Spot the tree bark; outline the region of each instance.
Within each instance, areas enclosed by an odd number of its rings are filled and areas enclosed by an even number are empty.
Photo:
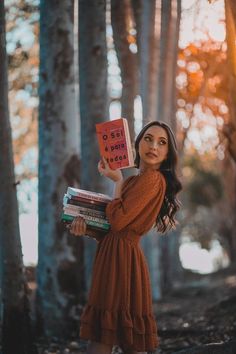
[[[88,0],[79,0],[79,74],[80,96],[81,139],[81,184],[82,188],[99,192],[107,192],[105,181],[99,174],[97,170],[97,164],[100,158],[97,139],[96,135],[95,124],[108,120],[107,97],[107,57],[106,34],[106,0],[100,0],[96,1]],[[90,239],[85,239],[85,261],[86,283],[86,290],[90,287],[93,259],[95,254],[96,242]]]
[[[19,226],[19,219],[15,177],[14,170],[11,129],[9,118],[8,99],[8,72],[5,35],[5,20],[4,1],[0,1],[0,70],[1,74],[0,79],[0,115],[1,119],[0,132],[0,179],[0,206],[1,210],[0,217],[0,236],[1,262],[0,266],[1,272],[1,283],[0,285],[2,294],[1,299],[3,303],[2,344],[3,354],[10,354],[14,353],[25,354],[35,353],[35,348],[32,342],[32,337],[30,331],[29,304],[27,296],[27,285],[24,273]]]
[[[234,1],[230,0],[225,0],[226,27],[227,52],[227,56],[230,70],[229,91],[228,104],[229,102],[229,121],[224,127],[223,131],[228,141],[228,150],[231,156],[236,163],[236,47],[235,43],[236,33],[236,5]]]
[[[111,0],[111,22],[113,31],[113,35],[114,43],[116,51],[121,72],[122,86],[122,94],[121,101],[122,113],[122,117],[127,118],[129,126],[131,141],[134,141],[135,136],[134,125],[134,99],[137,94],[137,55],[130,50],[129,46],[128,35],[129,37],[128,26],[129,4],[126,0]]]
[[[176,131],[176,120],[175,116],[176,106],[176,86],[175,82],[176,78],[177,61],[178,49],[179,31],[181,12],[181,0],[167,0],[169,1],[162,0],[161,19],[161,36],[160,59],[160,69],[158,87],[159,85],[158,94],[158,102],[157,119],[164,121],[172,126],[173,130]]]
[[[156,83],[155,76],[154,74],[157,68],[156,55],[155,21],[156,7],[156,1],[152,0],[148,1],[142,0],[132,1],[134,16],[136,23],[139,66],[140,73],[139,78],[139,89],[142,101],[143,117],[143,125],[154,119],[153,115],[152,104],[152,94],[155,89]]]
[[[160,73],[158,85],[158,99],[157,120],[161,120],[170,125],[176,135],[176,87],[175,83],[176,75],[178,48],[179,33],[181,10],[181,0],[170,0],[166,1],[162,0],[161,38],[160,67]],[[174,281],[178,280],[181,276],[182,267],[179,257],[179,244],[180,230],[178,227],[176,230],[172,230],[166,235],[160,237],[159,240],[160,253],[161,291],[162,296],[170,291],[173,285]]]
[[[73,30],[74,10],[74,0],[50,1],[42,0],[40,6],[40,72],[39,95],[40,99],[39,110],[39,241],[38,251],[39,257],[37,272],[38,288],[37,295],[38,323],[39,329],[49,336],[70,336],[72,331],[78,324],[71,317],[75,311],[77,304],[84,301],[83,244],[82,240],[69,235],[60,221],[63,196],[68,186],[79,185],[80,162],[78,157],[79,135],[78,121],[75,116],[74,54],[73,48],[74,36]]]

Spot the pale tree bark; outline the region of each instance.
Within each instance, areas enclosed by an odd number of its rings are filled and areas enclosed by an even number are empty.
[[[30,332],[29,305],[27,295],[27,285],[24,273],[19,226],[19,219],[15,177],[14,170],[11,129],[9,118],[8,101],[8,89],[7,60],[5,36],[5,20],[4,1],[0,1],[0,8],[0,98],[0,116],[1,120],[0,129],[0,195],[0,205],[1,209],[0,218],[0,237],[1,261],[0,265],[1,273],[1,282],[0,286],[1,294],[1,302],[3,302],[2,327],[2,349],[5,354],[19,353],[20,354],[28,354],[35,353]]]
[[[167,0],[148,2],[140,0],[132,2],[135,16],[137,32],[139,57],[139,64],[141,75],[140,82],[143,111],[143,122],[144,124],[151,120],[161,120],[167,122],[175,132],[176,128],[176,118],[175,114],[176,104],[176,90],[175,81],[176,73],[181,5],[180,0]],[[142,241],[143,247],[149,263],[154,300],[160,299],[165,293],[169,291],[173,283],[173,279],[177,280],[177,275],[180,276],[181,272],[181,266],[179,258],[179,237],[180,231],[177,229],[164,236],[158,236],[155,231],[151,231]]]
[[[128,0],[111,0],[111,21],[113,32],[113,38],[116,51],[121,72],[122,88],[121,106],[122,108],[122,117],[127,118],[129,126],[131,141],[134,141],[135,136],[134,125],[134,99],[137,94],[137,55],[130,50],[128,38],[129,34],[128,29],[130,17],[130,5]]]
[[[236,3],[231,0],[225,0],[226,29],[227,50],[227,54],[229,66],[230,73],[229,78],[230,78],[229,83],[229,95],[228,99],[229,107],[229,121],[224,127],[224,133],[227,138],[228,142],[228,150],[231,156],[236,163],[236,46],[235,42],[236,36]]]
[[[78,154],[79,137],[78,120],[75,114],[74,57],[73,47],[74,37],[73,29],[74,11],[74,0],[50,1],[42,0],[40,4],[40,76],[39,95],[40,99],[39,112],[39,200],[38,204],[39,210],[39,258],[37,271],[38,285],[37,299],[38,319],[38,326],[47,336],[69,336],[77,324],[72,321],[71,314],[75,312],[77,304],[84,301],[83,252],[83,243],[81,239],[69,235],[60,221],[60,216],[62,212],[62,199],[68,185],[78,185],[80,169]]]
[[[132,0],[133,11],[136,24],[139,67],[140,72],[139,79],[139,89],[141,97],[142,102],[143,116],[143,125],[154,119],[152,107],[153,107],[153,98],[152,94],[155,89],[156,83],[155,72],[157,68],[156,53],[156,47],[158,46],[158,42],[155,37],[155,24],[156,4],[156,0],[144,1],[146,0]]]
[[[177,62],[178,48],[179,32],[181,12],[181,0],[162,0],[161,11],[161,35],[160,58],[160,68],[158,84],[159,87],[158,92],[158,100],[157,119],[164,121],[169,124],[170,124],[174,131],[176,130],[176,120],[175,116],[176,110],[176,82],[175,84],[176,76]]]
[[[235,214],[236,206],[236,165],[234,161],[228,151],[226,151],[224,159],[221,162],[222,166],[221,167],[222,171],[224,171],[223,175],[223,179],[225,194],[225,201],[222,207],[222,213],[223,217],[220,232],[224,238],[225,242],[225,247],[227,250],[231,263],[236,262],[236,218]]]
[[[230,71],[229,80],[229,95],[228,99],[229,113],[229,122],[224,125],[224,129],[223,131],[226,137],[228,142],[227,147],[229,153],[235,164],[236,160],[236,46],[235,42],[236,38],[236,5],[234,1],[230,0],[225,0],[226,29],[227,51],[228,66]],[[231,243],[231,260],[234,261],[236,260],[235,254],[236,248],[236,218],[235,214],[236,204],[236,198],[235,194],[232,194],[233,198],[231,201],[233,211],[232,224],[232,234],[230,234],[229,239]],[[232,189],[236,189],[236,181],[234,178],[233,184]]]
[[[107,99],[107,57],[106,34],[106,0],[100,0],[94,1],[90,0],[79,0],[79,74],[80,96],[81,139],[81,159],[82,163],[81,170],[81,186],[82,188],[99,192],[107,192],[104,177],[102,179],[97,170],[97,165],[100,158],[97,139],[96,135],[95,124],[108,120]],[[88,291],[91,279],[93,259],[95,254],[96,242],[90,239],[84,239],[85,245],[85,259],[86,287]]]
[[[161,38],[160,70],[158,95],[159,93],[158,101],[157,120],[161,120],[169,124],[176,135],[176,87],[175,83],[176,75],[178,48],[179,32],[181,12],[181,0],[170,0],[166,1],[162,0]],[[161,290],[162,296],[171,289],[175,281],[180,280],[182,273],[182,268],[179,256],[179,248],[180,226],[176,230],[169,231],[166,235],[159,237],[160,258],[160,270]],[[181,154],[179,151],[179,158]]]
[[[159,62],[158,83],[158,87],[157,94],[158,92],[157,103],[157,120],[165,120],[164,115],[163,117],[164,105],[169,104],[169,102],[164,102],[165,92],[165,84],[166,72],[170,69],[166,61],[169,53],[169,57],[171,55],[170,51],[168,54],[168,47],[170,47],[170,40],[169,36],[171,20],[171,4],[172,0],[161,0],[161,20],[160,51],[159,55],[160,59]],[[165,123],[169,123],[167,118]]]
[[[158,21],[160,13],[156,7],[158,1],[132,0],[134,16],[136,23],[138,53],[139,69],[139,90],[142,103],[143,117],[142,126],[156,119],[157,81],[157,73],[159,70],[159,56],[160,34],[158,31]],[[152,230],[142,238],[142,247],[148,263],[152,288],[152,295],[153,301],[161,300],[162,294],[161,284],[160,259],[161,255],[158,240],[158,236],[155,230]],[[155,31],[155,21],[157,21],[157,27]]]

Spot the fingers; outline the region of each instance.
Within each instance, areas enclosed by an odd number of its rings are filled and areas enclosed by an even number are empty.
[[[106,157],[102,157],[100,161],[98,163],[98,170],[101,176],[102,175],[106,175],[106,173],[110,171],[110,167],[106,159],[104,158]]]
[[[102,162],[101,159],[98,163],[98,170],[101,176],[102,174],[103,176],[104,168],[104,167]]]
[[[105,157],[102,157],[102,161],[106,169],[106,167],[109,167],[108,163]]]
[[[80,216],[79,216],[75,218],[74,219],[72,223],[71,222],[70,233],[75,235],[77,236],[81,236],[86,234],[86,224],[84,219]]]

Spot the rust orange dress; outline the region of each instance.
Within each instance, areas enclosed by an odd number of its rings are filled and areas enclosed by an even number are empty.
[[[149,274],[146,260],[139,244],[141,236],[148,232],[154,224],[164,198],[166,186],[165,177],[158,171],[149,169],[140,175],[128,177],[123,184],[120,198],[116,198],[107,204],[106,213],[111,226],[110,230],[99,242],[93,267],[92,282],[87,304],[81,317],[80,338],[110,345],[118,345],[124,350],[130,349],[138,351],[154,351],[158,345],[157,328],[152,308],[152,298]]]

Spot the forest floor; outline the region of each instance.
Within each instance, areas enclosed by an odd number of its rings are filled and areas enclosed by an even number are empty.
[[[186,270],[183,277],[184,281],[175,286],[171,293],[160,301],[154,303],[154,310],[157,321],[160,344],[158,349],[154,354],[236,354],[236,263],[235,265],[212,274],[206,275],[197,274]],[[86,343],[75,339],[67,342],[55,339],[47,341],[42,337],[37,343],[38,354],[82,354],[86,353]],[[113,347],[113,354],[122,354],[122,351],[117,347]]]
[[[185,271],[184,278],[184,283],[179,284],[171,293],[162,300],[154,304],[154,309],[159,330],[160,346],[154,354],[236,354],[236,265],[209,275],[201,275],[187,271]],[[47,344],[42,341],[38,345],[39,354],[81,354],[86,352],[86,343],[77,341],[72,341],[68,343],[59,344],[55,341]],[[123,353],[120,349],[113,347],[113,354]]]

